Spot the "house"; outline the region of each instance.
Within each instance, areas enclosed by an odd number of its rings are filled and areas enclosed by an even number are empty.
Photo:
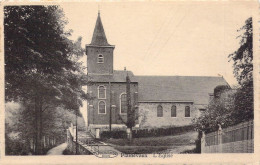
[[[194,117],[198,116],[205,109],[209,102],[210,95],[214,92],[214,88],[219,85],[228,85],[228,84],[223,77],[186,76],[135,76],[131,71],[121,70],[114,70],[113,65],[113,53],[115,46],[108,43],[101,20],[100,13],[98,13],[97,19],[91,43],[86,46],[87,63],[89,80],[88,93],[94,98],[88,104],[87,110],[88,124],[89,128],[98,128],[107,127],[111,124],[112,128],[122,126],[126,120],[127,113],[126,98],[126,76],[128,75],[131,81],[130,85],[131,101],[132,107],[138,107],[138,116],[139,118],[136,126],[143,127],[152,127],[175,126],[189,125]]]

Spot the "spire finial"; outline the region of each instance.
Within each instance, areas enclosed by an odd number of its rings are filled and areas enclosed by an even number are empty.
[[[100,5],[98,5],[98,15],[100,15]]]

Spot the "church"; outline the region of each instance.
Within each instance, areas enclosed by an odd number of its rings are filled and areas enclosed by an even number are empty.
[[[126,76],[129,75],[130,81],[131,105],[137,109],[136,127],[143,128],[150,128],[176,126],[182,126],[191,124],[193,118],[200,115],[201,111],[205,111],[211,97],[213,96],[214,88],[219,85],[228,85],[228,84],[223,77],[191,76],[140,76],[134,75],[131,71],[123,70],[114,70],[113,65],[114,56],[113,53],[115,46],[108,43],[101,20],[100,13],[98,15],[92,39],[90,44],[86,45],[88,81],[87,91],[93,99],[88,101],[87,110],[88,126],[90,129],[103,128],[107,128],[111,125],[112,128],[125,126],[124,122],[125,122],[127,118]]]

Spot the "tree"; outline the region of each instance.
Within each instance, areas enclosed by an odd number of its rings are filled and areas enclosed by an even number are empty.
[[[129,76],[127,73],[126,80],[126,96],[127,116],[125,121],[120,114],[118,116],[121,121],[127,126],[127,130],[128,138],[131,143],[132,139],[132,129],[135,125],[136,123],[136,119],[137,121],[139,116],[138,114],[136,104],[137,106],[137,99],[135,95],[134,97],[135,99],[133,105],[135,106],[132,106],[131,95],[131,81]],[[144,121],[144,118],[143,119]]]
[[[253,100],[254,102],[253,94],[254,96],[253,87],[253,64],[252,62],[253,58],[252,43],[253,35],[252,22],[252,18],[248,18],[245,22],[244,26],[237,31],[243,33],[237,37],[240,39],[240,46],[237,51],[229,55],[230,60],[228,61],[233,61],[234,74],[240,86],[236,89],[231,90],[228,86],[219,86],[214,89],[214,99],[210,102],[207,110],[198,118],[194,119],[194,122],[199,130],[209,132],[217,130],[218,125],[225,127],[249,120],[254,118],[254,113]]]
[[[48,110],[55,110],[55,107],[62,106],[67,109],[78,110],[82,103],[81,99],[87,97],[82,88],[86,81],[81,65],[77,60],[83,54],[84,50],[78,46],[82,43],[80,37],[76,43],[68,39],[70,33],[63,30],[67,22],[61,9],[57,6],[4,6],[4,36],[5,48],[5,97],[6,101],[17,101],[23,103],[31,111],[30,116],[34,123],[34,141],[36,148],[35,154],[42,154],[43,120],[43,114]]]
[[[217,130],[219,125],[226,127],[233,124],[234,118],[232,114],[234,110],[234,99],[235,91],[229,88],[231,87],[227,86],[224,86],[220,85],[222,86],[217,86],[214,90],[214,97],[210,102],[207,108],[198,118],[194,118],[193,121],[195,123],[195,127],[200,131],[210,132],[215,131]]]
[[[232,60],[233,62],[234,74],[240,86],[240,87],[237,91],[235,98],[235,109],[236,109],[233,114],[237,119],[237,122],[248,121],[246,120],[253,119],[254,117],[254,103],[253,105],[254,100],[253,95],[254,95],[253,84],[253,49],[252,51],[253,45],[253,35],[252,20],[252,16],[245,21],[245,25],[237,31],[243,33],[237,37],[240,39],[240,46],[237,51],[229,55],[230,61]]]
[[[253,44],[253,35],[252,20],[252,16],[245,21],[245,25],[238,30],[238,32],[243,32],[238,37],[236,37],[240,39],[240,43],[239,41],[240,47],[235,52],[229,55],[230,61],[232,60],[234,62],[233,65],[234,70],[233,72],[238,82],[241,86],[245,85],[245,83],[252,81],[253,81],[253,62],[252,64],[253,58],[253,50],[252,52]],[[246,84],[249,85],[251,84]]]

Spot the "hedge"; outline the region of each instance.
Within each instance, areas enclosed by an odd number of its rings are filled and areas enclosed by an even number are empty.
[[[187,132],[194,130],[194,126],[193,125],[189,125],[187,126],[175,127],[163,128],[139,129],[134,130],[132,131],[133,135],[133,138],[148,137],[155,137],[162,136],[175,135]],[[101,138],[113,138],[117,139],[122,138],[127,138],[126,131],[120,130],[112,130],[111,132],[109,131],[105,131],[101,132]]]

